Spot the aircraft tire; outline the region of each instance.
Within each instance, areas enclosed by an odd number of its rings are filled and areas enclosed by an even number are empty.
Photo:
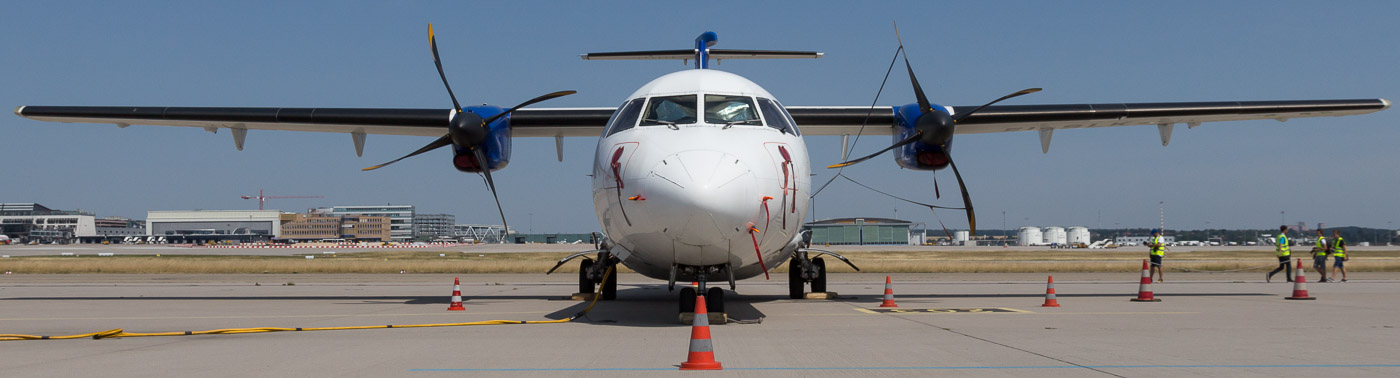
[[[789,263],[789,293],[791,299],[800,299],[804,297],[804,289],[805,283],[801,277],[800,269],[800,263],[799,265],[795,259]]]
[[[818,270],[818,277],[812,280],[811,287],[812,292],[817,293],[823,293],[827,292],[826,288],[827,278],[827,272],[826,265],[823,258],[815,258],[811,260],[813,264]]]
[[[602,287],[602,300],[615,300],[617,296],[618,282],[617,278],[618,274],[614,269],[609,275],[609,277],[605,277]]]
[[[594,292],[594,284],[591,279],[588,278],[588,272],[591,268],[594,262],[592,259],[585,259],[580,262],[579,275],[579,293],[586,294],[590,294]]]
[[[690,287],[685,287],[680,290],[679,301],[679,313],[693,313],[695,310],[696,299],[697,295],[695,289]]]
[[[725,313],[725,308],[724,291],[719,287],[712,287],[706,291],[708,292],[705,297],[706,302],[707,312],[712,313]]]

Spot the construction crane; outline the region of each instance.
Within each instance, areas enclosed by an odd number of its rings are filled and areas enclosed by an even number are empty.
[[[325,198],[322,196],[267,196],[263,194],[263,189],[260,189],[258,195],[254,196],[240,196],[240,198],[245,199],[257,199],[259,204],[259,210],[263,210],[266,199],[289,199],[312,198]]]

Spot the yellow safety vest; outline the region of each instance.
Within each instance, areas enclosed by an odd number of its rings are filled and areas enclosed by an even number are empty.
[[[1291,256],[1291,250],[1290,243],[1286,235],[1280,234],[1277,240],[1277,255],[1280,257],[1287,257]]]
[[[1151,238],[1149,242],[1151,251],[1151,255],[1159,256],[1163,256],[1165,247],[1161,236],[1157,236]]]
[[[1344,241],[1341,237],[1337,237],[1334,242],[1333,252],[1333,256],[1339,257],[1346,258],[1345,245]]]
[[[1318,237],[1317,242],[1316,248],[1314,251],[1314,257],[1326,257],[1329,253],[1325,238]]]

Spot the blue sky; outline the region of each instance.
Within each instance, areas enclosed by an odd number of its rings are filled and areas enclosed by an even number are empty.
[[[435,25],[447,73],[462,103],[512,104],[552,90],[575,89],[579,94],[551,101],[545,106],[614,106],[639,86],[657,76],[685,68],[680,62],[604,62],[579,60],[584,52],[687,48],[701,31],[716,31],[724,48],[819,50],[827,55],[819,60],[725,62],[717,68],[749,77],[789,105],[869,105],[896,45],[890,21],[897,21],[916,71],[933,102],[972,106],[1024,87],[1043,87],[1046,91],[1009,101],[1013,104],[1373,98],[1400,100],[1399,2],[898,2],[862,3],[824,2],[414,2],[409,5],[380,3],[226,2],[50,2],[10,3],[0,15],[0,104],[449,108],[450,102],[434,70],[425,35],[427,22]],[[1169,147],[1161,147],[1154,126],[1056,132],[1050,154],[1042,154],[1035,132],[959,136],[954,152],[969,184],[983,229],[1018,225],[1156,226],[1159,201],[1165,201],[1168,229],[1276,227],[1284,210],[1288,221],[1382,227],[1400,219],[1394,188],[1400,187],[1400,109],[1365,116],[1221,123],[1176,132]],[[349,135],[251,131],[244,151],[236,151],[228,134],[181,127],[46,124],[8,115],[0,118],[0,202],[39,202],[54,207],[144,219],[146,209],[255,209],[257,204],[237,197],[265,188],[269,194],[324,195],[325,200],[269,200],[269,207],[295,211],[318,206],[388,203],[417,205],[420,212],[456,214],[460,223],[497,223],[494,205],[480,178],[451,169],[449,151],[436,151],[371,173],[358,170],[415,150],[429,138],[369,136],[364,158],[356,158]],[[597,229],[587,175],[595,138],[566,139],[564,163],[556,162],[552,139],[516,139],[512,164],[495,176],[508,217],[521,231],[584,232]],[[938,226],[932,213],[838,181],[815,200],[817,217],[894,216]],[[929,173],[900,170],[889,157],[846,170],[848,175],[884,190],[927,201],[934,200]],[[839,137],[808,137],[814,166],[837,162]],[[896,105],[914,101],[905,75],[896,70],[879,104]],[[857,155],[882,148],[888,137],[869,137],[855,147]],[[938,213],[950,228],[966,227],[961,212]],[[957,193],[951,172],[939,172],[944,193]],[[818,168],[816,180],[825,182],[831,173]],[[956,207],[956,194],[938,202]]]

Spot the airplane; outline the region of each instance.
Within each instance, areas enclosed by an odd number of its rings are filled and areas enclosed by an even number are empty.
[[[697,296],[703,295],[710,312],[724,313],[724,290],[706,283],[723,281],[736,291],[736,281],[761,276],[788,262],[789,296],[803,298],[805,290],[826,292],[826,255],[856,267],[839,254],[811,248],[801,229],[813,190],[810,160],[803,136],[844,136],[864,134],[892,136],[892,145],[875,153],[831,166],[842,167],[866,161],[891,150],[899,167],[922,171],[952,170],[958,181],[968,222],[975,234],[975,215],[969,194],[950,152],[955,135],[1037,131],[1046,154],[1055,130],[1156,124],[1164,147],[1178,123],[1193,128],[1207,122],[1360,115],[1385,110],[1392,104],[1382,99],[1023,105],[994,105],[1002,101],[1039,91],[1039,87],[1021,90],[979,106],[945,106],[929,102],[906,55],[903,61],[916,97],[913,103],[890,107],[856,106],[786,106],[762,87],[742,76],[710,68],[711,60],[821,58],[822,52],[800,51],[713,49],[718,40],[716,32],[700,33],[691,49],[594,53],[580,55],[584,60],[682,60],[694,67],[654,78],[614,107],[523,109],[536,103],[576,93],[568,90],[545,94],[512,107],[459,105],[443,69],[431,24],[428,38],[437,69],[454,107],[450,109],[179,107],[111,106],[20,106],[14,111],[19,117],[50,122],[201,127],[211,132],[228,128],[241,151],[248,129],[349,133],[360,157],[368,134],[437,137],[433,142],[405,156],[364,170],[377,169],[441,147],[452,147],[452,166],[462,172],[482,174],[506,223],[491,173],[508,166],[513,137],[553,138],[561,161],[563,137],[598,137],[591,174],[593,201],[603,234],[597,248],[562,258],[548,273],[579,257],[579,290],[584,293],[596,293],[606,300],[616,299],[617,281],[606,277],[619,263],[649,278],[667,281],[672,292],[676,282],[697,281],[700,288],[681,287],[678,300],[680,313],[693,312]]]

